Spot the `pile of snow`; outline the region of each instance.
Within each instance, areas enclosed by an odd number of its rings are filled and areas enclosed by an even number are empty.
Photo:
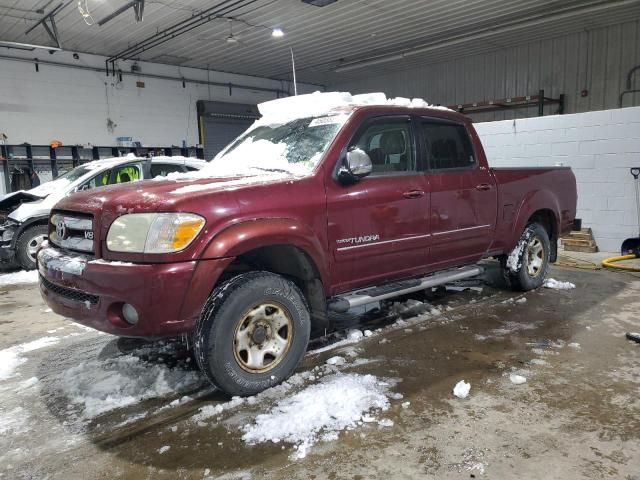
[[[21,271],[5,274],[0,274],[0,286],[5,285],[21,284],[30,283],[36,283],[38,280],[38,273],[35,269],[31,271]]]
[[[432,105],[420,98],[411,99],[402,97],[388,98],[384,93],[380,92],[353,95],[347,92],[318,92],[313,93],[277,99],[259,104],[258,108],[263,117],[260,122],[273,122],[283,123],[295,119],[322,115],[337,110],[357,106],[377,105],[382,106],[387,105],[414,108],[433,108],[452,111],[445,107]]]
[[[22,355],[26,353],[58,343],[59,339],[58,337],[42,337],[42,338],[26,343],[13,346],[6,349],[0,350],[0,381],[11,377],[15,375],[15,371],[18,366],[27,361]]]
[[[512,384],[518,385],[523,384],[527,382],[527,379],[523,376],[517,374],[511,373],[509,377]]]
[[[148,363],[133,355],[124,355],[106,360],[91,359],[67,370],[62,375],[59,386],[70,402],[83,408],[82,418],[90,419],[109,411],[138,403],[144,400],[180,394],[197,389],[203,382],[201,375],[194,371],[188,371],[178,367],[170,368],[164,365]]]
[[[470,391],[471,385],[463,380],[461,380],[454,386],[453,393],[456,397],[463,399],[467,397]]]
[[[546,288],[560,290],[568,290],[576,288],[575,284],[568,282],[564,282],[556,280],[552,278],[547,278],[549,279],[545,279],[543,286]]]
[[[249,444],[265,442],[287,442],[295,445],[296,451],[295,458],[304,458],[309,447],[321,440],[335,440],[341,431],[355,427],[365,416],[368,421],[373,410],[386,411],[389,407],[389,383],[383,382],[371,375],[347,374],[335,374],[323,378],[319,383],[309,386],[297,393],[281,400],[269,413],[258,415],[253,424],[245,426],[242,439]]]

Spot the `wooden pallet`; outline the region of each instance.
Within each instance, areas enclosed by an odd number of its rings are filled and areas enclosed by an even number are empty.
[[[584,228],[579,231],[573,231],[569,234],[562,237],[561,240],[564,251],[572,251],[592,253],[598,252],[598,248],[590,228]]]

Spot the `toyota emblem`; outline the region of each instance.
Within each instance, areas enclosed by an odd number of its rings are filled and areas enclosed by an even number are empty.
[[[62,219],[57,222],[56,227],[56,233],[59,239],[65,239],[67,232],[66,226],[64,220]]]

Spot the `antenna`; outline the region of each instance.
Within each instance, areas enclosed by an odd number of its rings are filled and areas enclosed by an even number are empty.
[[[297,96],[297,84],[296,75],[295,62],[294,55],[292,47],[290,47],[292,66],[293,75],[294,95]]]

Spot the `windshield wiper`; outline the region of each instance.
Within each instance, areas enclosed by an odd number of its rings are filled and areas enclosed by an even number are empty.
[[[263,171],[271,172],[288,173],[292,173],[289,171],[284,169],[272,168],[265,168],[254,166],[250,167],[252,168]]]

